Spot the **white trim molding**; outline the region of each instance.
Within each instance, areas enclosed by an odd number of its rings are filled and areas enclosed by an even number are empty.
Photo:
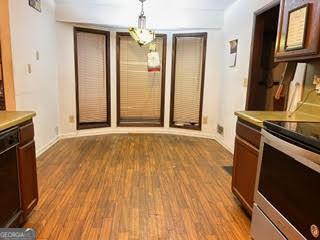
[[[191,130],[187,130],[171,128],[167,129],[159,128],[118,128],[110,130],[102,129],[103,128],[99,129],[79,130],[72,133],[62,134],[60,135],[60,139],[73,138],[89,136],[103,135],[116,134],[134,134],[132,133],[141,134],[168,134],[184,136],[192,137],[205,138],[209,139],[214,140],[224,147],[227,150],[232,154],[233,154],[233,149],[229,148],[224,142],[222,137],[217,135],[205,133],[199,131]]]
[[[50,148],[60,140],[60,138],[61,137],[57,136],[54,138],[45,145],[40,148],[37,150],[36,151],[36,155],[37,159],[39,157]]]
[[[172,128],[167,129],[159,128],[120,128],[109,130],[102,128],[100,129],[79,130],[75,132],[66,134],[61,134],[53,139],[47,144],[36,151],[36,156],[38,157],[40,156],[60,140],[63,139],[83,137],[90,136],[104,135],[119,134],[134,134],[132,133],[139,134],[169,134],[182,136],[202,138],[210,139],[215,141],[232,154],[233,154],[233,149],[231,149],[223,142],[223,138],[217,135],[209,134],[197,131],[191,130],[176,129]]]
[[[203,133],[203,132],[191,130],[186,130],[170,128],[169,129],[159,128],[143,128],[145,127],[139,128],[122,128],[118,127],[120,128],[110,129],[101,128],[99,129],[77,130],[77,131],[70,133],[62,134],[61,133],[60,138],[71,138],[75,137],[92,136],[97,135],[118,134],[130,134],[134,133],[147,134],[170,134],[186,136],[193,137],[200,137],[204,138],[215,139],[216,138],[212,135]]]

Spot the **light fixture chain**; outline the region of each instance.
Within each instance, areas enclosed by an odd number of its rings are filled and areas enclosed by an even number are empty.
[[[141,16],[144,16],[144,2],[147,0],[139,0],[141,3]]]

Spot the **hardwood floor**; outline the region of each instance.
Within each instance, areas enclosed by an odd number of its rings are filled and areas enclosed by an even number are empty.
[[[232,156],[213,140],[170,135],[145,135],[132,134],[128,135],[110,135],[78,138],[61,140],[38,159],[38,173],[40,196],[38,204],[25,226],[35,228],[39,239],[178,239],[184,240],[191,239],[249,239],[249,219],[244,213],[231,193],[231,176],[221,167],[232,164]]]

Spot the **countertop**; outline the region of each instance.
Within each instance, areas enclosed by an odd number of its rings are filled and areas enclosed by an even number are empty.
[[[289,112],[279,111],[237,111],[239,112],[235,112],[235,115],[242,119],[255,125],[259,127],[263,127],[263,122],[267,120],[278,121],[296,121],[300,122],[304,121],[311,122],[320,122],[320,115],[314,115],[308,114],[302,111],[298,111],[291,116]]]
[[[32,119],[36,114],[35,112],[29,111],[0,111],[0,131],[4,130],[17,125],[24,122]]]

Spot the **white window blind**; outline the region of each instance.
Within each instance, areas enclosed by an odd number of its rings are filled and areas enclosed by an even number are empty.
[[[77,78],[78,86],[78,119],[80,126],[81,124],[108,123],[108,98],[107,93],[108,91],[107,76],[106,35],[97,33],[78,31],[76,32],[77,58],[77,71],[78,80]]]
[[[199,122],[201,117],[202,90],[203,78],[202,73],[204,61],[205,40],[205,36],[183,36],[179,35],[174,38],[175,42],[175,55],[173,87],[174,91],[173,101],[174,103],[172,117],[173,125],[181,127],[200,128],[201,123]]]
[[[119,102],[119,117],[120,115],[119,123],[148,124],[160,124],[162,120],[162,76],[162,61],[164,38],[162,37],[157,37],[155,41],[156,45],[156,50],[160,53],[161,68],[161,72],[148,72],[147,67],[147,55],[149,52],[149,46],[144,46],[140,47],[130,36],[124,35],[119,35],[118,43],[119,45],[119,70],[118,83]]]

